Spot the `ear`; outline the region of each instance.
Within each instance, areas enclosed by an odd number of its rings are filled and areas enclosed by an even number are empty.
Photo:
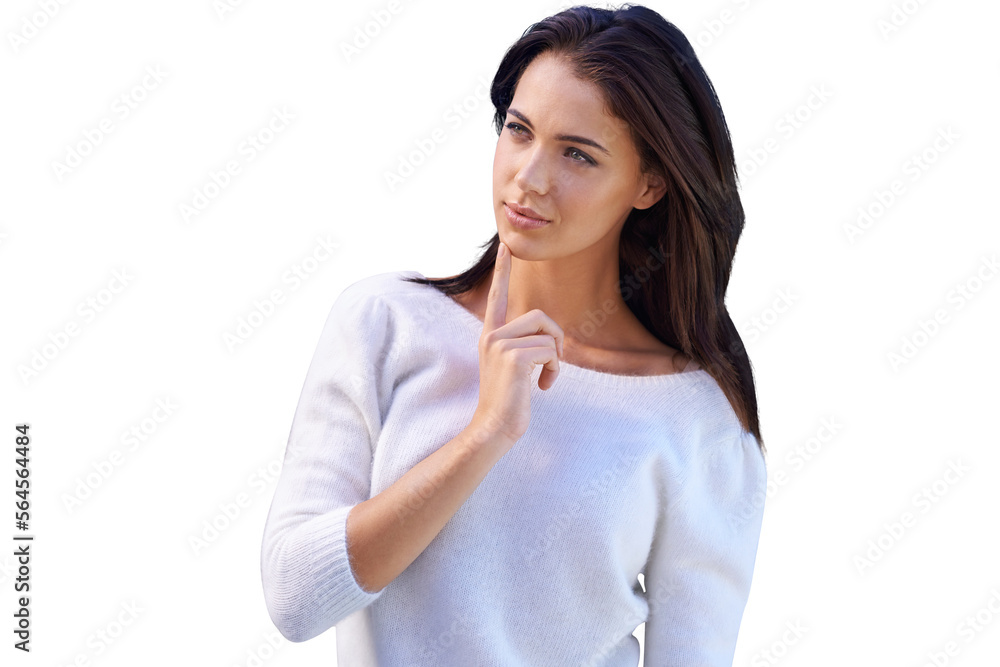
[[[657,203],[665,193],[666,189],[666,183],[663,177],[654,173],[647,173],[642,176],[641,184],[642,189],[638,197],[633,205],[635,209],[646,209]]]

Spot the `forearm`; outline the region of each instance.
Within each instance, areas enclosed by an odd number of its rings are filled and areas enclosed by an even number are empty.
[[[350,562],[356,579],[363,589],[372,592],[380,591],[406,569],[427,547],[478,486],[513,443],[474,422],[458,435],[411,468],[393,484],[375,496],[356,505],[349,513],[346,528]]]

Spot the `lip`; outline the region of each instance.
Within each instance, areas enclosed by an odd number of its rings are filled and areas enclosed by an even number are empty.
[[[530,219],[537,222],[550,222],[550,220],[543,218],[539,213],[528,207],[521,206],[513,202],[505,202],[505,204],[515,212],[523,217]]]
[[[504,207],[505,216],[509,224],[513,227],[517,229],[526,231],[539,229],[551,223],[551,221],[538,217],[531,217],[537,215],[532,209],[505,202]],[[530,211],[531,215],[521,212],[523,211]]]

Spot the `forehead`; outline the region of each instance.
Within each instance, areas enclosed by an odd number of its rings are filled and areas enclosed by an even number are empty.
[[[528,117],[537,133],[545,136],[561,134],[581,135],[599,142],[615,155],[631,147],[631,138],[625,121],[611,115],[607,107],[602,89],[594,83],[577,78],[566,58],[549,53],[543,53],[532,60],[519,79],[510,106]]]

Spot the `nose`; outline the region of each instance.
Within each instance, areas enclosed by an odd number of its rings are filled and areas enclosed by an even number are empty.
[[[551,176],[549,167],[546,162],[547,158],[544,153],[544,148],[536,147],[527,153],[516,173],[514,180],[516,185],[524,192],[533,192],[539,195],[547,194],[551,186]]]

